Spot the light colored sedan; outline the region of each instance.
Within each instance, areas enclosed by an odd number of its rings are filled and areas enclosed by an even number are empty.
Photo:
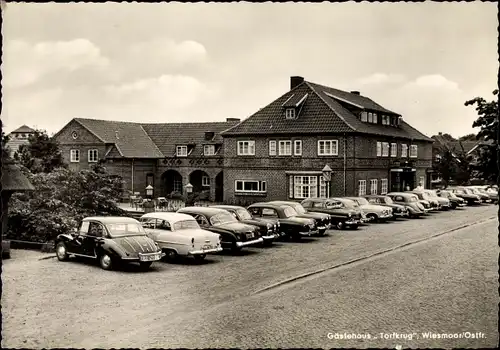
[[[186,214],[166,212],[155,212],[145,214],[139,219],[146,232],[160,247],[168,259],[172,260],[179,256],[191,256],[198,260],[203,260],[207,254],[211,254],[221,252],[222,248],[219,235],[209,231],[201,229],[197,221],[191,216]]]
[[[344,197],[346,198],[355,201],[359,206],[369,220],[375,222],[386,221],[393,218],[393,212],[392,208],[389,208],[384,206],[372,204],[365,198],[361,197]]]

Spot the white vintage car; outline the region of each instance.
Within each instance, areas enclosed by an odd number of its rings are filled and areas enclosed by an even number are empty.
[[[196,220],[191,216],[186,214],[167,212],[155,212],[145,214],[139,219],[148,236],[155,241],[170,260],[174,259],[178,256],[191,256],[198,260],[203,260],[207,254],[216,253],[222,251],[222,248],[219,235],[209,231],[201,229]]]

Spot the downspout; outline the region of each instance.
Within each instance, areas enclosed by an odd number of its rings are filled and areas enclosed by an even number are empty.
[[[132,194],[134,194],[134,171],[135,173],[134,164],[134,158],[132,158],[132,165],[131,170],[132,168],[131,180]]]
[[[346,133],[344,133],[344,150],[343,155],[344,159],[343,168],[343,180],[344,196],[348,195],[346,193],[346,150],[347,144]]]
[[[353,195],[356,195],[356,168],[357,170],[356,163],[356,137],[354,134],[353,139],[353,187],[354,191]]]

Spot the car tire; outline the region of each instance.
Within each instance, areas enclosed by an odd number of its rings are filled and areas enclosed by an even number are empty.
[[[112,270],[114,263],[114,262],[112,258],[108,253],[104,252],[103,253],[99,255],[99,264],[102,269],[107,270]]]
[[[67,252],[67,248],[65,243],[63,242],[58,242],[55,249],[56,251],[56,257],[57,257],[59,261],[67,261],[69,257]]]
[[[206,258],[206,254],[201,254],[199,255],[194,255],[195,262],[196,261],[202,261]]]
[[[370,213],[366,215],[369,220],[370,218],[370,222],[378,222],[379,220],[377,215],[372,213]]]
[[[143,272],[144,271],[148,270],[151,266],[153,262],[149,261],[150,262],[140,262],[140,268]]]
[[[165,254],[165,259],[168,261],[175,261],[178,257],[178,255],[176,251],[172,249],[164,249],[163,251]]]
[[[342,221],[338,221],[335,225],[336,229],[341,230],[345,228],[345,223]]]

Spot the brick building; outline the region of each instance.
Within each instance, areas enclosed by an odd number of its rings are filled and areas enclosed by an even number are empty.
[[[10,150],[10,154],[12,157],[17,150],[18,150],[21,145],[27,145],[29,142],[29,136],[33,134],[36,131],[28,126],[24,125],[8,134],[9,138],[9,142],[5,146]]]
[[[424,186],[430,182],[430,172],[432,165],[432,139],[424,135],[404,121],[401,115],[385,108],[356,91],[346,92],[306,81],[301,77],[291,77],[289,91],[239,124],[222,133],[224,140],[224,185],[226,201],[245,203],[262,200],[287,199],[299,200],[307,197],[324,196],[329,191],[332,196],[359,195],[403,190],[409,187],[413,189],[421,182]],[[330,183],[326,184],[321,173],[326,164],[333,170]]]
[[[100,161],[104,161],[106,167],[110,173],[121,176],[124,181],[124,192],[139,192],[144,196],[146,186],[152,185],[154,189],[154,197],[166,196],[174,192],[183,193],[186,185],[191,182],[194,192],[206,192],[212,200],[221,201],[223,194],[223,140],[219,133],[239,123],[239,119],[228,118],[226,122],[196,123],[160,123],[154,124],[111,121],[81,118],[74,118],[54,136],[59,143],[64,158],[71,169],[78,170],[88,168]]]

